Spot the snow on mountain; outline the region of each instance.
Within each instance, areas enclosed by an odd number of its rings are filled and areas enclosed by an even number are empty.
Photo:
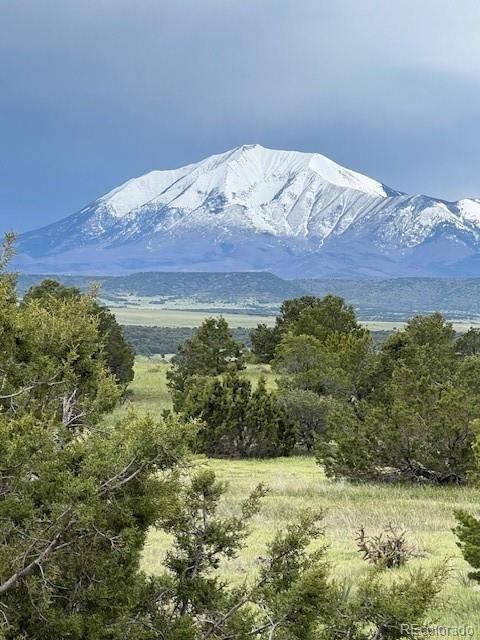
[[[175,170],[155,171],[129,181],[101,197],[77,213],[47,227],[22,235],[19,245],[18,266],[26,271],[112,273],[150,269],[173,271],[269,270],[283,276],[302,277],[330,276],[353,277],[418,275],[441,275],[461,267],[468,276],[476,267],[480,243],[480,200],[465,199],[452,203],[421,195],[412,196],[395,191],[375,180],[341,166],[321,154],[270,150],[257,145],[245,145]]]

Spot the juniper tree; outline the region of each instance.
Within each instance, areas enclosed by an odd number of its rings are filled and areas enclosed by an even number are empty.
[[[288,455],[295,444],[296,439],[295,426],[278,400],[276,393],[267,389],[264,378],[260,379],[257,386],[253,388],[251,381],[234,372],[230,372],[221,378],[199,378],[190,388],[183,406],[183,416],[199,420],[198,441],[199,450],[211,456],[244,457],[268,457]]]
[[[456,354],[453,327],[438,314],[424,317],[416,317],[409,322],[406,328],[386,340],[377,356],[371,359],[363,378],[360,396],[350,400],[338,399],[329,412],[326,440],[318,444],[318,457],[330,476],[364,479],[396,478],[423,482],[452,483],[464,483],[473,464],[471,422],[480,415],[478,380],[480,373],[480,357],[461,358]]]
[[[313,449],[317,438],[323,436],[326,428],[326,423],[329,404],[328,399],[321,397],[311,390],[295,389],[282,389],[278,395],[280,403],[284,408],[288,416],[297,427],[298,433],[298,445],[310,453]]]
[[[455,513],[457,524],[455,530],[458,540],[458,544],[466,561],[469,563],[473,570],[469,573],[469,577],[475,581],[480,582],[480,519],[465,511],[457,510]],[[475,471],[472,476],[477,486],[480,482],[480,420],[476,420],[473,427],[476,437],[475,442],[473,447],[476,461]]]
[[[243,369],[245,365],[242,345],[234,340],[227,322],[222,316],[218,318],[207,318],[193,336],[187,340],[180,346],[178,354],[173,358],[171,367],[167,374],[167,383],[172,395],[173,403],[176,410],[180,409],[187,393],[189,381],[194,377],[216,376],[229,371],[237,371]]]
[[[103,351],[106,363],[110,371],[120,384],[126,385],[133,380],[134,374],[133,368],[135,355],[133,350],[126,341],[121,328],[112,312],[106,307],[92,299],[90,312],[98,318],[98,329],[103,345]],[[48,307],[54,299],[81,301],[82,297],[81,292],[78,288],[65,286],[55,280],[47,279],[27,290],[22,302],[27,305],[36,300]]]
[[[131,634],[133,613],[147,584],[138,566],[148,528],[167,513],[178,490],[174,469],[181,464],[190,431],[174,418],[162,423],[128,414],[124,419],[105,423],[101,418],[115,405],[120,393],[115,377],[108,370],[93,301],[90,297],[35,299],[18,306],[12,276],[0,272],[0,637],[5,640],[67,638],[74,640],[123,640]],[[137,624],[133,637],[140,638]]]
[[[217,481],[213,472],[207,469],[198,471],[177,496],[177,508],[161,524],[173,537],[173,544],[166,557],[166,572],[152,580],[141,609],[145,627],[151,631],[147,638],[169,640],[330,640],[349,638],[357,640],[394,640],[404,637],[401,626],[406,621],[419,625],[428,623],[427,612],[445,583],[446,573],[443,566],[428,572],[416,572],[385,582],[379,572],[373,571],[350,588],[348,584],[335,581],[331,574],[326,546],[322,544],[323,528],[322,513],[309,510],[298,513],[294,521],[276,533],[257,562],[257,570],[250,573],[237,585],[227,583],[222,577],[221,569],[225,559],[235,559],[244,546],[251,529],[250,519],[259,511],[265,488],[259,485],[235,513],[221,517],[224,506],[220,503],[226,487]]]
[[[251,333],[252,350],[258,361],[268,363],[274,359],[277,348],[287,333],[291,332],[295,335],[310,335],[322,339],[333,333],[354,333],[358,335],[365,332],[358,323],[352,306],[346,304],[342,298],[329,294],[322,298],[314,296],[304,296],[283,301],[273,328],[260,323]]]

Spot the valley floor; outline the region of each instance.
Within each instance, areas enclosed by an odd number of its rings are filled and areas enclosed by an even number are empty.
[[[359,485],[328,481],[312,457],[291,457],[265,461],[209,460],[201,458],[194,460],[193,465],[209,465],[229,485],[222,508],[225,513],[234,511],[257,483],[263,482],[270,487],[270,494],[264,499],[262,511],[252,522],[252,532],[247,545],[238,558],[228,563],[222,568],[224,577],[233,582],[242,580],[258,566],[258,560],[265,552],[265,546],[278,528],[295,519],[303,507],[325,510],[325,540],[330,547],[329,556],[335,574],[348,582],[354,576],[365,574],[369,569],[356,549],[355,534],[362,525],[369,532],[377,532],[389,523],[407,528],[410,539],[425,553],[425,558],[412,561],[404,571],[433,566],[448,558],[451,568],[451,577],[441,603],[432,614],[432,622],[441,625],[469,625],[477,628],[475,637],[480,638],[480,593],[467,578],[468,567],[456,546],[452,528],[454,524],[453,511],[459,507],[480,515],[480,490],[472,488],[392,486],[367,484]],[[132,387],[131,403],[139,409],[159,414],[169,403],[165,382],[166,365],[158,358],[137,360],[137,375]],[[162,561],[169,542],[164,534],[152,531],[144,553],[143,566],[147,572],[156,573],[162,571]],[[250,367],[247,374],[254,378],[265,372],[273,385],[272,376],[265,367]]]

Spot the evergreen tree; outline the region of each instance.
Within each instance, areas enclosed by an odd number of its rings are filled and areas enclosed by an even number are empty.
[[[289,454],[295,443],[296,436],[294,426],[279,402],[275,393],[267,390],[265,380],[261,378],[256,388],[252,389],[252,383],[234,372],[229,372],[221,379],[199,379],[191,386],[183,407],[185,417],[197,419],[201,422],[198,435],[199,450],[211,456],[244,457],[271,457]]]
[[[302,313],[308,309],[316,307],[322,303],[322,299],[315,296],[306,295],[296,298],[285,300],[280,307],[280,313],[277,319],[276,323],[281,332],[284,333],[297,321]]]
[[[28,300],[22,305],[17,305],[14,278],[0,272],[0,608],[2,640],[69,638],[73,640],[122,640],[142,637],[142,628],[133,618],[147,583],[138,566],[148,528],[168,512],[178,491],[175,469],[181,463],[190,431],[174,418],[159,423],[132,415],[106,425],[100,418],[114,406],[120,391],[106,364],[94,301],[89,296],[55,297]]]
[[[480,415],[480,393],[477,382],[480,374],[480,357],[460,358],[456,354],[453,328],[438,313],[430,316],[413,318],[404,330],[395,334],[384,343],[377,357],[371,360],[363,379],[360,394],[351,400],[339,399],[328,413],[327,440],[318,444],[318,457],[330,476],[358,479],[405,479],[424,482],[453,483],[464,483],[473,464],[471,422]]]
[[[473,570],[469,574],[470,578],[480,583],[480,519],[465,511],[457,510],[455,513],[457,524],[455,530],[458,540],[458,544],[466,561],[469,563]],[[473,478],[476,484],[480,485],[480,420],[476,420],[472,426],[476,436],[473,448],[476,462]]]
[[[259,362],[269,363],[274,359],[276,350],[285,335],[290,331],[297,335],[311,335],[322,339],[333,333],[348,333],[355,332],[359,333],[363,330],[357,323],[353,307],[345,305],[342,298],[330,294],[321,299],[315,296],[304,296],[283,301],[274,327],[268,327],[264,324],[260,324],[250,332],[253,353]]]
[[[180,410],[188,390],[189,382],[194,377],[198,376],[202,377],[220,375],[228,371],[237,371],[243,369],[245,365],[242,346],[234,340],[227,322],[222,316],[218,318],[207,318],[193,336],[182,344],[177,355],[173,358],[171,368],[167,374],[168,386],[171,392],[175,409]]]
[[[278,326],[270,327],[263,323],[262,323],[250,331],[251,350],[254,355],[256,360],[261,363],[270,363],[273,359],[275,354],[275,350],[280,340],[280,334]]]
[[[406,621],[417,626],[425,622],[426,613],[442,588],[446,578],[445,568],[441,567],[428,572],[419,572],[385,582],[378,571],[373,571],[351,589],[348,585],[336,582],[331,578],[326,547],[317,545],[317,551],[309,551],[310,542],[320,539],[323,533],[322,514],[307,510],[297,515],[296,521],[277,532],[260,561],[259,571],[237,587],[230,585],[221,579],[218,570],[223,560],[235,558],[250,532],[249,520],[258,512],[265,488],[260,485],[241,506],[237,515],[221,518],[218,513],[224,487],[209,469],[197,473],[178,495],[177,509],[161,523],[174,538],[173,548],[167,554],[165,575],[153,579],[142,609],[146,628],[151,629],[150,639],[175,640],[332,640],[347,638],[358,640],[392,640],[404,637],[401,626]]]
[[[279,394],[279,400],[292,422],[297,425],[298,437],[298,445],[310,453],[313,449],[317,438],[323,436],[326,428],[327,414],[330,403],[328,399],[320,396],[316,393],[310,390],[296,389],[282,389]]]
[[[329,337],[333,335],[349,335],[358,337],[362,337],[368,334],[367,330],[361,326],[357,320],[355,312],[352,306],[345,304],[344,300],[340,297],[329,294],[313,303],[306,306],[287,325],[294,335],[308,335],[316,338],[323,342]]]
[[[368,334],[362,334],[358,336],[354,334],[332,333],[323,340],[310,335],[295,335],[288,333],[277,348],[276,356],[272,364],[273,369],[281,376],[279,382],[281,388],[305,390],[312,391],[323,396],[330,396],[348,399],[357,396],[363,383],[362,379],[372,353],[372,343]]]
[[[112,312],[106,307],[99,304],[92,299],[92,305],[91,313],[97,316],[99,320],[98,329],[103,342],[104,354],[109,369],[120,384],[125,385],[132,381],[134,376],[133,368],[135,355],[133,350],[126,341],[121,328]],[[23,302],[27,305],[33,301],[38,301],[48,306],[52,300],[81,300],[82,295],[80,289],[73,287],[67,287],[54,280],[47,279],[40,283],[30,288],[24,296]]]
[[[469,356],[475,356],[480,355],[480,329],[472,327],[465,333],[458,338],[456,342],[455,348],[457,353],[464,357]]]

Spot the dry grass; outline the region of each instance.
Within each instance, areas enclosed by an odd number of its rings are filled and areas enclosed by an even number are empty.
[[[205,318],[221,314],[205,311],[194,311],[151,308],[139,307],[111,307],[119,323],[123,325],[161,326],[168,327],[199,327]],[[253,328],[259,323],[265,323],[268,325],[273,325],[275,320],[274,316],[265,316],[259,315],[230,313],[226,312],[222,314],[231,327],[242,327]]]

